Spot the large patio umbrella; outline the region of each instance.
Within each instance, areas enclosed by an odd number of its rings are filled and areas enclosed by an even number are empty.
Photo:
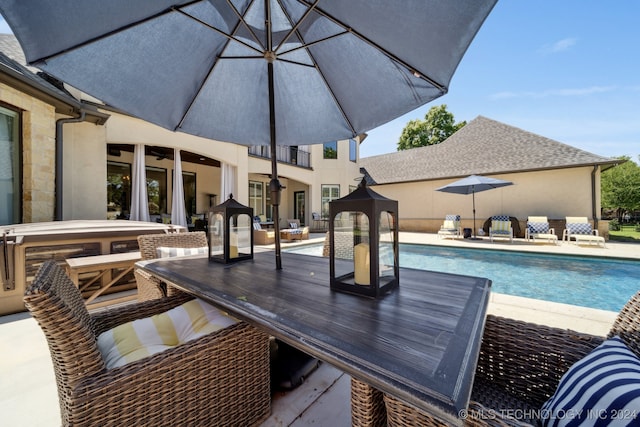
[[[476,218],[475,199],[475,193],[506,186],[513,185],[512,182],[484,176],[472,175],[436,189],[436,191],[459,194],[472,194],[473,204],[473,238],[476,239],[476,229],[475,222]]]
[[[278,226],[280,185],[277,172],[276,146],[316,144],[355,137],[414,109],[446,93],[452,77],[464,53],[497,0],[414,0],[394,1],[346,0],[112,0],[107,4],[102,0],[0,0],[0,10],[20,42],[28,62],[78,89],[124,111],[165,128],[227,142],[249,145],[270,145],[272,161],[270,189],[276,230]],[[280,238],[276,232],[276,265],[280,269]]]

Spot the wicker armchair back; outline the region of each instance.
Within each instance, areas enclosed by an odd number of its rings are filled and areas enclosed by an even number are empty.
[[[206,247],[208,244],[205,231],[194,231],[196,232],[161,234],[153,234],[139,235],[137,239],[142,259],[147,260],[158,258],[157,251],[157,247],[188,248],[193,248]],[[135,269],[134,273],[136,278],[138,293],[138,301],[145,301],[172,295],[178,291],[170,284],[166,284],[160,280],[139,269]]]
[[[48,342],[53,363],[58,391],[62,426],[131,425],[159,426],[164,425],[204,426],[257,425],[270,415],[269,343],[267,335],[242,322],[175,347],[117,368],[106,369],[96,343],[99,334],[122,323],[164,312],[191,299],[185,294],[135,304],[91,314],[87,311],[80,292],[60,267],[53,261],[46,261],[23,296],[25,304],[42,329]]]

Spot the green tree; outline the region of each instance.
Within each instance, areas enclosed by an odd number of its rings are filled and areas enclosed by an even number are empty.
[[[601,185],[602,207],[606,209],[614,209],[620,222],[622,219],[622,215],[626,212],[633,212],[640,209],[640,167],[627,156],[616,157],[625,161],[625,162],[603,172],[601,178]]]
[[[466,121],[455,123],[454,115],[448,111],[445,103],[443,105],[431,107],[425,116],[425,120],[413,120],[409,121],[403,130],[397,145],[397,151],[404,150],[425,146],[437,144],[443,141],[465,125]]]

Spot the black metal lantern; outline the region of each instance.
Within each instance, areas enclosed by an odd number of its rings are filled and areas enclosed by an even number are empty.
[[[253,259],[253,209],[243,205],[234,200],[231,193],[229,199],[225,202],[211,208],[208,213],[208,226],[209,260],[222,263],[231,263],[243,260]]]
[[[330,218],[329,222],[330,244],[330,286],[332,290],[379,298],[399,286],[399,257],[397,220],[398,202],[387,198],[367,188],[364,177],[357,189],[347,196],[330,202],[329,207]]]

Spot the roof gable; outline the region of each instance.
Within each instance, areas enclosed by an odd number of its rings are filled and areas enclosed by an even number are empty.
[[[574,167],[598,164],[611,164],[619,162],[619,160],[602,157],[556,141],[482,116],[478,116],[442,143],[388,154],[360,159],[360,166],[366,170],[371,182],[379,184],[440,179],[465,176],[474,174],[481,175]]]

